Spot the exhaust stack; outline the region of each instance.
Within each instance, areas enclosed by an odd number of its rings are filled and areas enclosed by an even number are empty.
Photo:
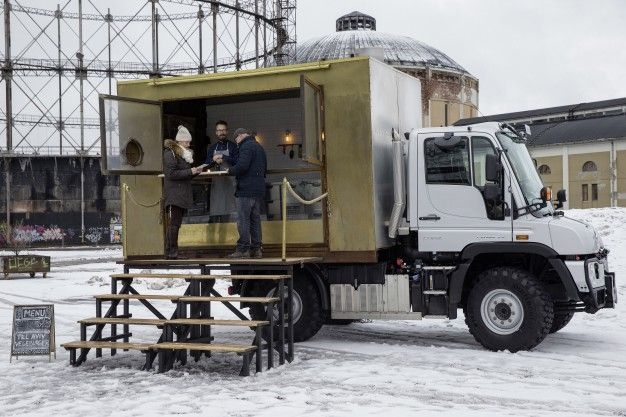
[[[398,234],[398,227],[406,205],[406,186],[405,167],[403,143],[401,136],[394,128],[392,131],[393,172],[394,194],[394,204],[389,222],[389,227],[388,234],[390,238],[396,238]]]

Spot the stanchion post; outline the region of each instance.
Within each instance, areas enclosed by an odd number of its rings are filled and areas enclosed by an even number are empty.
[[[282,208],[281,206],[282,214],[282,262],[286,261],[286,232],[287,210],[287,188],[288,182],[285,176],[282,183]]]

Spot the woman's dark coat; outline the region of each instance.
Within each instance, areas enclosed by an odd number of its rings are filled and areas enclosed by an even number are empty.
[[[193,175],[191,169],[191,164],[184,160],[182,156],[185,149],[175,141],[168,139],[164,143],[163,163],[164,181],[165,206],[172,205],[187,209],[191,208],[193,204],[193,199],[191,181]]]

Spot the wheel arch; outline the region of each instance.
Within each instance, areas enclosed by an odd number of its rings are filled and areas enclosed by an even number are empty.
[[[498,242],[496,243],[475,243],[466,246],[461,253],[461,262],[451,275],[450,282],[450,314],[460,306],[464,306],[470,289],[477,276],[484,270],[499,266],[515,266],[533,273],[540,279],[550,286],[552,294],[560,293],[572,300],[579,300],[578,293],[571,275],[558,253],[548,246],[534,242],[523,243],[511,242]],[[541,276],[544,271],[554,271],[553,276]]]
[[[304,264],[303,266],[294,268],[294,280],[302,274],[307,275],[312,281],[320,296],[321,306],[324,311],[328,311],[330,307],[329,295],[324,280],[324,274],[321,268],[318,264]],[[248,285],[250,285],[250,281],[244,280],[241,287],[241,295],[248,295]]]

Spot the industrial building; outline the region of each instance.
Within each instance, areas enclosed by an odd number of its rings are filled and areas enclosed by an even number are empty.
[[[531,154],[536,161],[539,173],[545,185],[551,186],[554,191],[565,188],[567,195],[566,208],[621,207],[626,206],[626,98],[608,100],[487,116],[462,120],[456,124],[472,124],[487,121],[507,122],[516,125],[528,124],[531,128],[532,134],[528,144]]]

